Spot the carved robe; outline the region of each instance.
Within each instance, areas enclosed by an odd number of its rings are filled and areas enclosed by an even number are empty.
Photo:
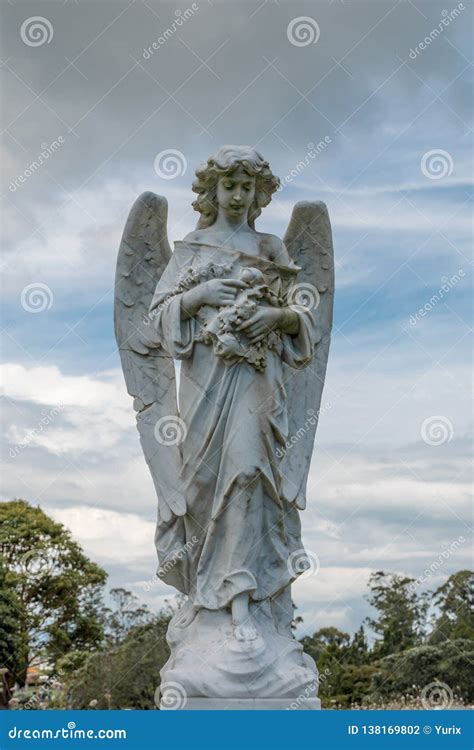
[[[220,247],[197,243],[177,242],[170,261],[159,282],[150,309],[150,316],[160,345],[176,360],[181,360],[179,395],[179,418],[182,422],[184,438],[181,443],[181,472],[175,489],[186,499],[186,515],[164,521],[159,514],[156,538],[162,579],[187,594],[194,604],[213,611],[226,607],[237,594],[247,591],[252,601],[274,597],[296,577],[287,561],[292,553],[303,548],[298,510],[283,495],[279,456],[288,434],[287,400],[283,380],[283,362],[293,368],[303,368],[312,361],[317,339],[313,314],[310,309],[296,308],[300,322],[298,335],[272,333],[257,347],[251,347],[232,325],[239,317],[239,304],[232,310],[204,307],[194,318],[183,320],[181,313],[182,295],[192,286],[214,277],[239,278],[249,271],[258,279],[256,296],[240,305],[244,316],[247,304],[287,304],[287,296],[298,270],[296,266],[282,266],[268,260]],[[166,462],[166,446],[161,452]]]

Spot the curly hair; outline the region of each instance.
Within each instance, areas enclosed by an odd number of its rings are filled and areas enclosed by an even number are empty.
[[[192,204],[193,208],[201,214],[197,224],[198,229],[206,228],[215,223],[218,214],[217,185],[220,177],[230,175],[239,167],[243,168],[248,175],[256,177],[254,201],[249,209],[247,220],[249,225],[254,228],[255,220],[262,213],[262,208],[269,204],[273,193],[279,188],[280,180],[272,172],[267,161],[252,146],[234,146],[228,145],[221,148],[203,164],[198,167],[195,173],[197,178],[193,184],[192,188],[194,192],[198,193],[198,197]]]

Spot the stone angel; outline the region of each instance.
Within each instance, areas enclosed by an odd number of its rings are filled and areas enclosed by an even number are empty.
[[[196,229],[170,249],[167,237],[167,204],[164,197],[143,193],[133,206],[124,231],[118,258],[115,300],[115,328],[127,389],[133,397],[141,443],[159,496],[155,543],[159,561],[158,576],[186,596],[186,602],[173,618],[167,634],[172,656],[162,671],[162,708],[171,707],[178,685],[188,707],[221,707],[219,701],[242,707],[261,707],[267,700],[280,709],[307,689],[307,707],[317,708],[317,668],[292,635],[293,606],[290,583],[315,563],[302,546],[300,512],[305,506],[305,494],[329,350],[334,289],[333,251],[329,218],[325,205],[319,202],[296,203],[284,240],[255,229],[256,220],[280,185],[264,158],[251,146],[224,146],[196,170],[194,209],[200,214]],[[176,389],[176,361],[180,361],[179,394]]]

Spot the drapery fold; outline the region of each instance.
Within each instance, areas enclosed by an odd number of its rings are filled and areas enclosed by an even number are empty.
[[[194,604],[211,610],[228,606],[236,595],[245,591],[254,601],[276,596],[294,577],[287,561],[292,552],[303,549],[298,510],[282,497],[278,448],[284,444],[288,430],[286,396],[283,380],[283,362],[294,368],[304,367],[311,361],[317,344],[313,311],[297,307],[300,323],[298,335],[281,334],[281,347],[266,351],[266,367],[259,372],[246,360],[230,362],[216,355],[213,348],[201,338],[203,322],[200,316],[183,321],[181,314],[182,294],[204,266],[206,273],[222,272],[218,267],[226,263],[226,278],[238,278],[244,268],[258,268],[283,305],[298,270],[228,249],[176,242],[176,249],[157,287],[149,314],[161,346],[175,359],[182,360],[179,395],[179,416],[185,424],[185,438],[181,444],[182,466],[178,481],[186,498],[188,514],[165,524],[159,521],[156,540],[163,580],[189,595]],[[177,555],[177,549],[185,546],[184,554]],[[165,446],[161,452],[166,462]]]

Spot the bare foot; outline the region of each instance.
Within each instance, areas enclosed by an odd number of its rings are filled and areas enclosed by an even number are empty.
[[[176,625],[181,628],[186,628],[192,623],[196,616],[198,611],[199,611],[199,607],[195,605],[191,605],[190,607],[183,607],[183,610],[177,613],[176,620]]]
[[[234,624],[234,635],[237,640],[243,642],[248,642],[256,640],[259,636],[258,632],[254,625],[250,623],[247,624],[237,625]]]
[[[234,631],[234,635],[237,640],[243,642],[249,642],[255,640],[260,636],[254,624],[249,611],[249,598],[247,592],[240,593],[233,599],[231,607],[232,611],[232,622]]]

